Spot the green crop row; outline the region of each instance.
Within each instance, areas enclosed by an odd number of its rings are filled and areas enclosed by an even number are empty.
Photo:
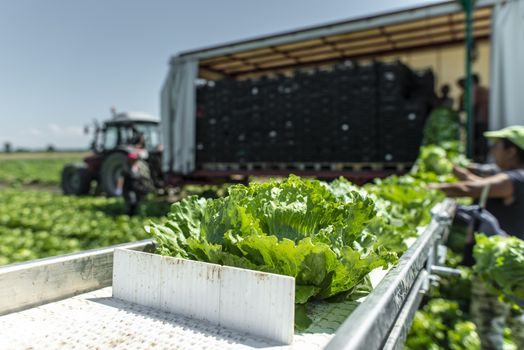
[[[12,184],[28,184],[32,183],[53,184],[59,184],[60,182],[61,172],[65,164],[80,162],[80,158],[57,158],[55,159],[14,159],[0,160],[0,182],[4,182]]]
[[[131,217],[124,215],[124,207],[122,199],[98,197],[77,197],[65,196],[42,191],[26,190],[8,188],[0,190],[0,265],[63,254],[77,251],[144,239],[149,237],[144,228],[154,216],[156,222],[161,215],[165,215],[169,208],[169,203],[162,202],[157,200],[150,200],[143,203],[141,216]]]

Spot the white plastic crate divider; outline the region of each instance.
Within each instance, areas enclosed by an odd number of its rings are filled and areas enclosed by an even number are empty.
[[[291,344],[294,331],[294,314],[295,280],[291,277],[237,268],[122,249],[116,249],[114,255],[113,280],[113,297],[134,303],[206,321],[226,327],[286,344]]]

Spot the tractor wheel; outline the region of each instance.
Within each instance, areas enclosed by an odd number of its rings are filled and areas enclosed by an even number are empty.
[[[65,195],[85,195],[89,193],[90,188],[91,176],[89,171],[84,164],[70,164],[65,166],[62,172],[61,177],[61,186],[62,190]]]
[[[115,196],[116,187],[117,183],[117,179],[121,176],[122,171],[127,161],[127,157],[125,153],[113,153],[106,157],[102,164],[101,168],[100,179],[102,191],[106,193],[107,196]]]

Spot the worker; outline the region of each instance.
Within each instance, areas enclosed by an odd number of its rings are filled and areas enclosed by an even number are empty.
[[[128,155],[128,161],[123,170],[122,169],[122,174],[117,181],[116,196],[124,195],[123,196],[126,206],[126,213],[130,216],[136,215],[137,213],[140,202],[146,195],[154,189],[147,163],[140,159],[139,153],[131,152]]]
[[[138,153],[140,159],[146,159],[150,156],[147,150],[146,143],[145,135],[144,134],[140,132],[136,132],[131,141],[131,143],[134,149],[134,152]]]
[[[497,174],[485,177],[480,177],[461,167],[455,167],[454,171],[460,182],[449,184],[433,184],[429,187],[442,190],[447,196],[480,198],[484,188],[488,187],[486,210],[494,216],[505,233],[524,239],[524,126],[511,126],[498,131],[483,133],[488,138],[494,141],[491,147],[491,152],[497,165],[501,171]],[[524,314],[522,310],[515,310],[509,304],[501,302],[496,295],[489,291],[478,277],[474,277],[472,282],[471,313],[481,341],[481,349],[503,349],[503,331],[507,321],[518,349],[524,349]]]
[[[450,92],[450,86],[447,84],[445,84],[441,86],[440,91],[440,96],[438,96],[437,101],[437,106],[446,107],[450,109],[453,109],[453,99],[449,96]]]
[[[479,74],[472,74],[473,86],[473,99],[472,103],[473,107],[473,122],[474,144],[473,157],[476,162],[483,162],[487,159],[485,157],[488,152],[487,140],[483,137],[483,134],[488,128],[489,98],[489,89],[481,85]],[[465,111],[464,99],[465,80],[462,78],[457,81],[457,85],[463,90],[459,100],[459,111]]]

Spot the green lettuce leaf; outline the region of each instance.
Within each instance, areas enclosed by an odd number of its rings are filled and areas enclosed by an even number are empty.
[[[476,244],[474,250],[474,255],[476,262],[474,269],[492,288],[499,291],[508,298],[521,303],[524,305],[524,241],[515,237],[487,236],[480,234],[476,236]]]

